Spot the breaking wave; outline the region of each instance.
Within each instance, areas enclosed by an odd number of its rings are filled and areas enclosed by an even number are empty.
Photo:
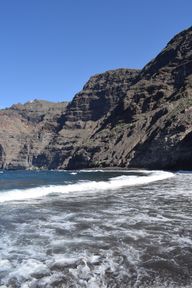
[[[106,181],[79,181],[73,184],[57,185],[42,186],[33,188],[23,189],[17,189],[0,192],[0,202],[13,201],[18,201],[37,198],[43,197],[49,194],[58,193],[63,194],[67,194],[79,192],[88,192],[88,193],[108,190],[112,190],[130,186],[143,185],[151,183],[151,182],[163,180],[174,176],[174,174],[170,172],[162,171],[136,171],[142,173],[139,175],[124,175],[116,177],[110,178]]]

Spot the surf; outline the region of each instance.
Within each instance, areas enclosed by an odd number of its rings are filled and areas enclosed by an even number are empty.
[[[0,196],[0,203],[11,201],[21,201],[31,199],[36,199],[44,197],[50,194],[67,194],[87,192],[88,193],[111,190],[119,189],[125,187],[131,186],[144,185],[157,181],[163,180],[174,176],[174,174],[170,172],[164,171],[145,171],[141,170],[135,171],[134,170],[131,172],[139,172],[143,175],[122,175],[117,177],[109,178],[108,181],[90,181],[80,180],[75,183],[70,184],[56,185],[41,186],[32,188],[22,189],[16,189],[5,191],[1,191]]]

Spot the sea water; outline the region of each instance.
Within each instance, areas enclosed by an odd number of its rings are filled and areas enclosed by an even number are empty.
[[[12,288],[69,287],[108,288],[147,287],[192,287],[192,174],[188,172],[180,172],[174,173],[162,171],[128,170],[82,170],[78,171],[0,171],[0,286]]]

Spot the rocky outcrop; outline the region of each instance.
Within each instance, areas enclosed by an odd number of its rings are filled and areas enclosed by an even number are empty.
[[[47,101],[42,101],[34,100],[23,105],[19,104],[14,105],[8,109],[0,110],[0,169],[29,169],[33,167],[33,162],[42,152],[57,132],[59,128],[59,124],[57,121],[62,114],[65,113],[67,103],[51,103]],[[47,167],[46,165],[42,165],[42,167]]]
[[[92,77],[90,79],[83,88],[83,90],[77,94],[69,105],[65,115],[66,124],[69,122],[88,121],[96,121],[100,119],[112,110],[123,97],[125,97],[127,91],[139,72],[139,70],[129,69],[118,69],[116,70],[108,71],[102,74],[99,74]]]
[[[172,169],[183,168],[192,169],[192,154],[189,148],[192,143],[190,139],[192,128],[192,27],[177,35],[170,41],[166,47],[156,58],[146,65],[135,79],[132,85],[127,89],[126,96],[121,99],[116,107],[109,116],[103,119],[98,128],[91,136],[91,146],[89,143],[84,145],[84,149],[80,148],[74,155],[70,162],[70,168],[76,165],[76,154],[86,155],[90,156],[89,166],[115,166],[130,167],[161,168],[170,168]],[[99,151],[93,154],[88,152],[93,147],[100,147]]]
[[[96,129],[98,129],[103,118],[110,114],[120,101],[126,94],[127,89],[129,88],[138,74],[140,70],[122,69],[118,69],[93,76],[85,85],[82,91],[78,93],[67,107],[66,112],[57,120],[60,124],[60,129],[55,137],[53,137],[49,144],[43,152],[43,157],[45,157],[49,163],[48,168],[50,169],[61,168],[59,169],[71,168],[75,169],[83,167],[89,167],[90,157],[98,150],[91,146],[91,136]],[[90,145],[89,152],[85,152],[83,148],[85,144]],[[85,154],[80,156],[81,147]],[[35,162],[35,166],[41,167],[40,163]],[[87,156],[91,150],[91,155]],[[74,161],[70,159],[77,159]]]
[[[77,169],[91,167],[105,167],[109,166],[132,167],[163,169],[192,169],[192,53],[192,27],[175,36],[167,45],[161,53],[141,70],[121,69],[114,70],[93,76],[69,104],[63,103],[53,103],[37,100],[23,105],[17,104],[8,109],[0,110],[0,169],[28,169],[33,168],[64,169]]]

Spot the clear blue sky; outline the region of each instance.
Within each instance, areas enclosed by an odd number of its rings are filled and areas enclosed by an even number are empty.
[[[23,102],[37,98],[53,101],[62,101],[71,100],[75,93],[79,91],[91,75],[111,69],[122,67],[135,68],[141,68],[158,53],[175,34],[192,25],[192,0],[186,0],[58,0],[0,0],[0,107],[8,106],[14,103]]]

